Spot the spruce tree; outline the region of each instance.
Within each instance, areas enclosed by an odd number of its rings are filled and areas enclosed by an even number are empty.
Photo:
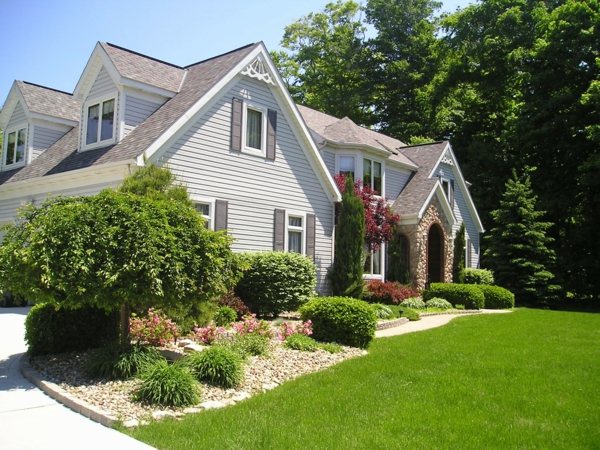
[[[355,192],[352,178],[347,176],[345,188],[340,207],[335,242],[335,258],[329,276],[333,294],[358,298],[362,297],[363,283],[363,269],[364,225],[364,207],[362,202]]]
[[[512,176],[506,183],[499,208],[490,213],[495,224],[486,237],[488,248],[485,252],[486,261],[494,272],[497,283],[514,292],[518,303],[524,304],[548,304],[554,301],[559,287],[551,283],[555,276],[549,269],[555,263],[555,252],[550,246],[553,240],[547,233],[552,226],[551,222],[541,221],[546,212],[536,209],[537,198],[533,192],[528,172],[520,178],[513,169]]]
[[[454,240],[453,271],[453,283],[464,283],[465,271],[465,227],[464,222],[462,222]]]

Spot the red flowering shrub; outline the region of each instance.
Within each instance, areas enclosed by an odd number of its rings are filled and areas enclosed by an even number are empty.
[[[240,319],[252,313],[246,304],[232,291],[230,291],[220,297],[218,301],[218,306],[227,306],[235,310],[237,314],[237,318]]]
[[[397,282],[384,282],[377,280],[372,280],[366,283],[366,291],[364,295],[364,300],[372,303],[393,304],[399,304],[404,300],[411,297],[418,297],[418,292],[409,286],[401,284]]]
[[[133,313],[130,322],[130,334],[131,338],[139,343],[146,343],[153,346],[163,346],[170,342],[175,342],[180,333],[178,326],[163,313],[161,311],[150,308],[147,313],[147,317],[139,317]]]

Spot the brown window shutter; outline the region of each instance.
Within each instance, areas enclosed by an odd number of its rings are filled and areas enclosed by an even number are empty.
[[[267,116],[267,132],[266,151],[266,155],[267,159],[271,160],[275,160],[276,154],[276,139],[277,117],[277,111],[269,109]]]
[[[228,226],[228,202],[224,200],[215,200],[215,216],[214,223],[215,231],[227,230]]]
[[[454,207],[454,197],[455,189],[454,180],[450,180],[450,190],[449,203],[453,210]]]
[[[242,145],[242,117],[243,103],[241,99],[233,97],[232,102],[232,106],[231,129],[231,149],[235,151],[241,151]]]
[[[316,218],[314,214],[306,214],[306,256],[310,258],[314,261],[315,257],[315,246],[316,224]]]
[[[275,209],[274,216],[274,238],[273,251],[284,251],[285,247],[284,245],[285,239],[285,210],[281,209]]]

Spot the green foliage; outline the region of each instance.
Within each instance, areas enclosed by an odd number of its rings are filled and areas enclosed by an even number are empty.
[[[408,256],[409,250],[407,238],[399,232],[397,225],[395,225],[392,233],[392,237],[389,241],[386,248],[389,261],[393,261],[395,263],[386,265],[386,282],[398,282],[402,284],[407,285],[411,283],[409,265],[409,260]]]
[[[175,184],[176,179],[172,172],[168,169],[159,167],[153,164],[148,165],[140,168],[131,175],[125,179],[120,189],[121,192],[127,192],[135,195],[148,197],[150,198],[176,201],[192,207],[192,203],[185,187]]]
[[[345,189],[340,206],[338,222],[336,229],[335,250],[335,259],[328,274],[333,294],[337,295],[361,298],[363,289],[363,253],[365,225],[364,220],[364,206],[361,200],[355,193],[352,178],[347,176]]]
[[[318,343],[312,338],[303,334],[298,333],[294,333],[286,338],[284,342],[284,347],[290,349],[301,351],[310,352],[316,351],[319,347]]]
[[[376,303],[371,305],[377,319],[383,319],[383,320],[391,318],[393,314],[393,312],[390,307],[387,306],[382,304]]]
[[[151,405],[156,405],[164,407],[181,407],[190,406],[196,404],[200,401],[199,388],[196,381],[187,369],[178,365],[173,365],[163,362],[153,366],[143,375],[143,381],[141,385],[134,394],[134,399]]]
[[[421,309],[425,309],[426,305],[425,305],[424,301],[417,297],[412,297],[406,299],[400,303],[401,306],[405,308],[416,309],[416,310]]]
[[[86,366],[86,371],[90,376],[95,377],[109,379],[127,379],[142,373],[152,366],[166,360],[155,348],[151,346],[136,344],[124,348],[120,344],[112,343],[97,349],[91,354]]]
[[[484,295],[477,285],[460,284],[452,283],[431,283],[430,287],[423,292],[423,299],[426,301],[436,297],[442,298],[448,301],[456,307],[456,305],[463,305],[468,309],[480,309],[484,307]]]
[[[268,355],[269,351],[270,337],[253,333],[243,334],[244,335],[236,334],[231,340],[225,341],[227,345],[236,351],[242,358],[246,358],[248,356],[264,356]],[[222,346],[222,342],[218,343]]]
[[[453,282],[458,283],[465,283],[465,237],[465,226],[464,222],[461,224],[454,240],[453,259]]]
[[[420,320],[420,316],[419,312],[413,309],[409,308],[401,307],[399,310],[399,317],[404,317],[408,319],[410,321],[416,321]]]
[[[243,377],[243,372],[242,359],[239,354],[230,348],[223,346],[212,346],[200,352],[194,353],[181,360],[183,365],[189,368],[196,379],[206,382],[213,385],[225,388],[232,388],[239,385],[242,381]]]
[[[5,292],[2,294],[0,294],[0,307],[17,307],[26,306],[28,302],[22,297],[13,294],[9,292]]]
[[[329,353],[333,354],[340,353],[342,350],[342,346],[334,342],[328,342],[326,343],[319,343],[319,348]]]
[[[498,209],[492,212],[494,225],[485,238],[488,245],[485,255],[489,266],[493,271],[498,284],[514,292],[517,300],[524,303],[550,303],[555,300],[558,287],[551,284],[554,276],[550,270],[555,261],[555,253],[550,246],[554,240],[547,234],[552,223],[542,221],[545,212],[537,210],[536,205],[537,199],[533,192],[529,175],[520,179],[514,171],[513,176],[508,181]]]
[[[429,308],[450,309],[452,309],[452,304],[444,299],[442,298],[434,297],[425,302],[425,307]]]
[[[336,342],[341,344],[363,348],[367,348],[374,337],[376,325],[376,318],[371,306],[367,303],[356,299],[341,297],[322,297],[312,299],[300,309],[302,320],[311,320],[313,324],[313,337],[321,341]]]
[[[485,299],[485,308],[492,309],[506,309],[514,307],[515,301],[515,297],[513,293],[506,289],[499,286],[487,285],[479,285],[480,290],[483,292]]]
[[[494,285],[494,276],[492,271],[488,269],[467,268],[465,271],[464,283],[467,284],[490,285]]]
[[[237,320],[237,312],[233,308],[226,306],[221,306],[217,308],[214,317],[214,321],[217,326],[227,327],[232,323]]]
[[[107,313],[96,308],[88,307],[76,309],[65,309],[53,304],[45,304],[41,303],[32,307],[25,320],[25,337],[28,347],[28,352],[33,355],[56,353],[93,348],[117,339],[118,335],[118,316],[113,313]]]

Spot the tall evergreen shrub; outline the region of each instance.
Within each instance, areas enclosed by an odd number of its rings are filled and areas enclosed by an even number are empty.
[[[458,283],[465,283],[465,226],[463,222],[458,230],[454,241],[453,270],[453,282]]]

